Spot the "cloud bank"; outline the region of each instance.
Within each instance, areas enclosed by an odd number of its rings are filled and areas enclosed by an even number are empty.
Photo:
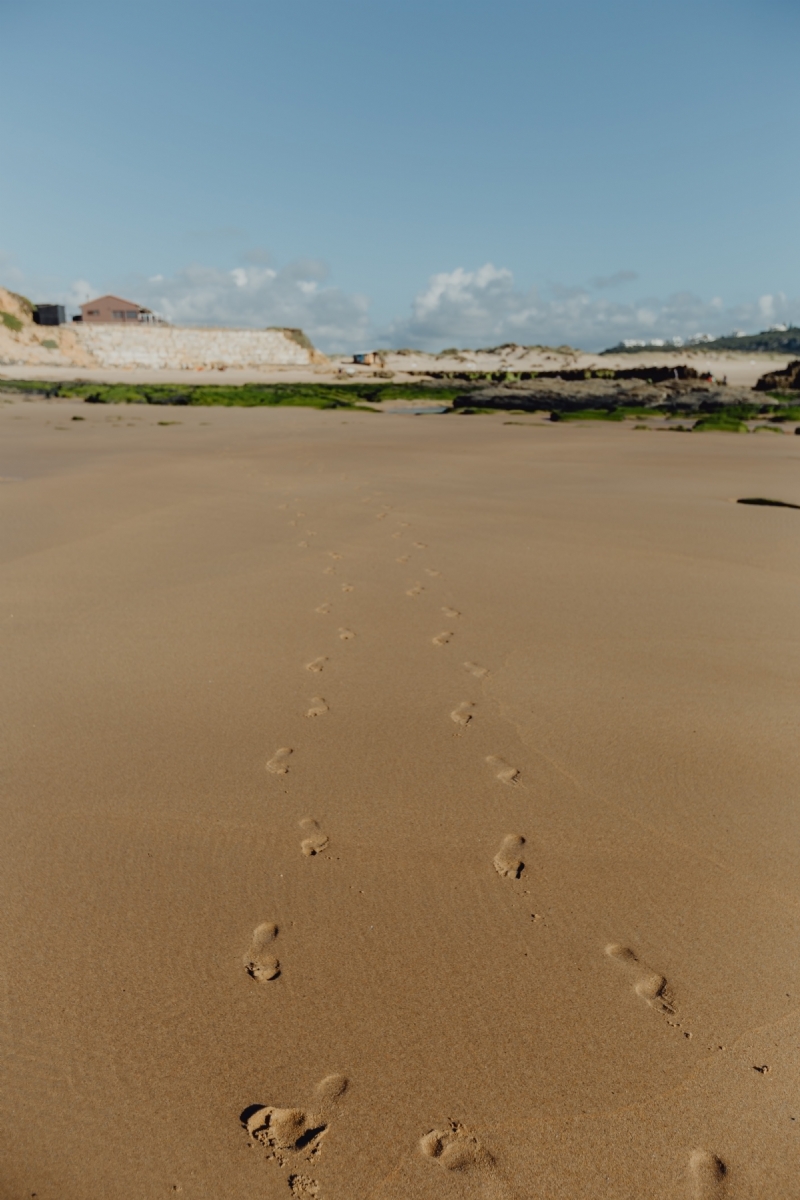
[[[521,344],[572,345],[591,350],[602,349],[626,339],[688,339],[701,334],[722,335],[737,330],[756,331],[770,324],[800,322],[800,301],[787,299],[783,294],[767,295],[750,304],[726,306],[720,297],[706,302],[690,292],[679,292],[665,299],[650,298],[624,303],[596,295],[589,288],[552,285],[544,295],[536,287],[525,291],[516,287],[512,271],[487,264],[473,272],[462,268],[432,276],[426,288],[414,298],[410,317],[396,321],[386,331],[387,345],[437,350],[447,346],[477,347],[513,342]],[[634,272],[620,272],[615,276],[593,281],[596,289],[630,281]]]
[[[344,351],[363,344],[369,333],[369,301],[365,296],[347,293],[327,283],[327,268],[316,260],[303,260],[275,269],[256,260],[266,257],[253,252],[247,265],[228,270],[193,265],[167,278],[160,276],[137,280],[130,285],[137,292],[134,298],[175,324],[263,327],[271,325],[302,328],[319,347],[332,351]]]
[[[371,319],[369,297],[331,285],[325,264],[315,260],[300,260],[276,269],[266,251],[255,249],[242,256],[242,265],[227,270],[195,264],[168,276],[131,276],[100,288],[85,278],[59,290],[42,280],[28,279],[11,258],[0,253],[1,277],[16,290],[30,293],[33,299],[58,300],[76,311],[79,303],[110,290],[150,307],[174,324],[252,327],[291,326],[302,328],[319,348],[330,353],[351,352],[377,346],[437,351],[447,347],[477,348],[507,343],[557,345],[568,344],[589,350],[602,349],[625,340],[690,339],[702,334],[715,336],[739,330],[754,332],[775,324],[800,324],[800,301],[779,293],[765,295],[747,304],[729,306],[719,296],[707,301],[690,292],[678,292],[666,298],[615,299],[607,293],[621,287],[628,295],[639,276],[629,269],[594,278],[585,286],[548,285],[545,289],[518,287],[511,270],[488,263],[476,269],[461,268],[432,275],[410,304],[410,311],[379,327]]]

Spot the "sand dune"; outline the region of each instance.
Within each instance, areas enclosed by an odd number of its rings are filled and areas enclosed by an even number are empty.
[[[220,1200],[527,1200],[799,1197],[800,811],[797,804],[798,512],[731,502],[759,494],[800,504],[800,438],[646,437],[623,425],[505,425],[501,419],[288,410],[184,409],[168,428],[149,410],[20,401],[0,407],[4,774],[3,933],[5,1106],[0,1191],[3,1197],[72,1200],[173,1196]]]

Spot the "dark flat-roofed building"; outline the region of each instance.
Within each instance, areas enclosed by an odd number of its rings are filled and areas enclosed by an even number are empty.
[[[154,319],[154,314],[148,309],[128,300],[112,295],[105,295],[81,305],[82,321],[88,323],[109,323],[120,324],[141,321],[149,322]]]
[[[33,322],[39,325],[50,326],[60,325],[65,323],[65,309],[63,305],[49,304],[38,304],[34,306],[33,315]]]

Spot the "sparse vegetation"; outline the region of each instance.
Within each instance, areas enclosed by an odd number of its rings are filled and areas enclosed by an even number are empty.
[[[302,329],[291,327],[268,327],[269,329],[280,332],[300,346],[309,351],[314,351],[314,346]]]
[[[0,319],[5,326],[13,332],[19,332],[23,327],[23,323],[19,318],[8,312],[0,309]]]
[[[744,421],[726,413],[720,412],[701,417],[693,426],[694,431],[748,432],[748,426]]]
[[[179,385],[153,384],[99,384],[86,381],[59,382],[12,380],[0,382],[0,389],[31,395],[80,399],[90,403],[116,404],[123,403],[164,405],[283,406],[307,406],[328,409],[364,407],[365,402],[375,403],[394,399],[451,401],[461,389],[414,384],[395,384],[370,381],[336,384],[296,383],[286,384],[258,383],[235,386],[221,384]]]
[[[24,295],[12,292],[7,293],[16,301],[27,316],[32,319],[35,307],[33,303]]]

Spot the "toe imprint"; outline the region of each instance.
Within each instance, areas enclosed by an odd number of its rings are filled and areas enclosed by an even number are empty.
[[[318,1181],[304,1174],[298,1173],[292,1173],[288,1176],[287,1181],[291,1196],[298,1200],[316,1200],[320,1193]]]
[[[323,697],[313,697],[310,703],[310,706],[305,715],[309,718],[323,715],[329,711],[329,707]]]
[[[321,830],[317,821],[311,818],[305,818],[299,822],[299,826],[305,836],[301,843],[301,851],[306,857],[315,856],[327,847],[329,843],[328,835]]]
[[[273,774],[287,774],[289,770],[288,760],[294,751],[290,748],[284,747],[278,749],[270,760],[266,764],[266,769]]]
[[[306,670],[317,673],[323,671],[324,665],[328,660],[326,656],[321,656],[306,664]]]
[[[652,1007],[668,1015],[674,1015],[675,1011],[674,1001],[666,978],[644,965],[633,950],[618,944],[609,944],[604,953],[631,971],[634,981],[634,990]]]
[[[468,661],[463,663],[464,669],[477,678],[481,678],[489,674],[488,669],[470,661]]]
[[[450,714],[451,718],[454,722],[463,726],[467,726],[472,720],[474,714],[475,706],[472,702],[463,701]]]
[[[498,851],[493,860],[493,864],[496,870],[501,876],[511,878],[519,878],[525,864],[519,856],[525,843],[525,839],[522,835],[510,834],[504,838]]]
[[[486,761],[495,771],[497,779],[504,783],[512,785],[518,781],[520,773],[519,769],[511,765],[500,756],[491,755],[486,757]]]
[[[443,631],[432,638],[432,643],[437,646],[442,646],[448,643],[452,638],[454,636],[453,631]]]
[[[723,1161],[711,1152],[697,1148],[690,1156],[688,1170],[691,1200],[721,1200],[725,1193],[725,1184],[727,1169]]]
[[[273,923],[264,923],[255,928],[250,949],[244,960],[245,969],[250,976],[260,982],[267,981],[277,978],[280,974],[280,967],[279,960],[268,952],[278,933],[278,927]]]

